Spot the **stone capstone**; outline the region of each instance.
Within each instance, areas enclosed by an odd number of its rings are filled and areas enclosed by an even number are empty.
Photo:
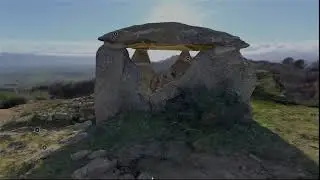
[[[242,41],[239,37],[223,32],[201,27],[192,26],[180,23],[174,22],[164,22],[160,23],[149,23],[140,25],[136,25],[114,31],[106,34],[98,38],[98,40],[103,41],[107,44],[111,44],[115,47],[120,48],[146,49],[163,50],[192,50],[197,51],[205,49],[211,49],[217,46],[234,47],[237,49],[245,48],[249,46],[246,42]]]

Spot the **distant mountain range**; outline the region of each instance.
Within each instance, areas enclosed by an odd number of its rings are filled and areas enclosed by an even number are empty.
[[[52,83],[53,81],[68,80],[81,80],[88,79],[94,77],[95,67],[95,59],[92,57],[80,57],[58,56],[53,56],[39,55],[27,54],[5,53],[0,53],[0,87],[6,84],[14,83],[18,81],[22,86],[31,86],[35,84],[43,84]]]
[[[18,81],[23,82],[28,85],[36,83],[49,83],[53,81],[62,80],[73,80],[88,79],[94,77],[95,67],[95,57],[89,57],[61,56],[38,55],[30,54],[7,53],[0,53],[0,86],[4,84],[11,83]],[[157,72],[163,71],[167,69],[174,63],[178,56],[178,55],[167,58],[164,60],[156,62],[152,62],[153,69]],[[279,59],[272,62],[280,62],[283,60]],[[258,59],[263,61],[263,58]],[[305,62],[308,62],[307,58]]]
[[[7,72],[12,72],[30,69],[39,68],[45,69],[50,68],[71,68],[90,67],[94,67],[95,61],[94,57],[85,57],[63,56],[56,56],[38,55],[28,54],[8,53],[0,53],[0,73]]]

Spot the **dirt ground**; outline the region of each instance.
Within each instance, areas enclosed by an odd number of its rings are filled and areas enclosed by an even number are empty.
[[[12,110],[8,109],[0,109],[0,124],[2,124],[6,121],[11,119],[13,117],[14,113]]]

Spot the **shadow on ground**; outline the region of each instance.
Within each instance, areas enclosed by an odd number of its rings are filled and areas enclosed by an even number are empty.
[[[213,155],[219,153],[225,157],[238,156],[255,157],[257,162],[262,164],[265,174],[264,178],[284,178],[288,177],[295,178],[319,178],[319,165],[308,157],[298,149],[284,140],[279,136],[268,129],[255,122],[248,126],[236,125],[229,130],[215,129],[211,129],[210,132],[189,128],[187,125],[169,121],[158,115],[153,116],[140,113],[136,113],[118,117],[109,121],[100,127],[88,129],[89,137],[80,143],[71,145],[67,145],[43,159],[39,160],[36,164],[27,164],[19,170],[14,172],[9,172],[8,177],[15,178],[29,171],[27,178],[70,178],[73,171],[87,164],[89,160],[73,161],[69,158],[71,154],[83,149],[89,149],[93,150],[100,149],[105,149],[111,152],[118,152],[115,149],[123,147],[128,144],[141,144],[145,141],[164,142],[175,140],[180,141],[184,141],[192,151],[194,153],[205,152]],[[286,170],[279,170],[279,167],[285,167]],[[230,171],[239,171],[235,169],[227,169]],[[222,178],[213,176],[210,178]],[[258,174],[263,172],[254,172]]]

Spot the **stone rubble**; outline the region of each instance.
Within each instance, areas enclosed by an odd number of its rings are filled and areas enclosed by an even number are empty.
[[[28,115],[19,119],[21,119],[21,121],[25,119],[36,118],[40,120],[47,121],[62,121],[69,122],[69,126],[75,123],[79,123],[74,127],[79,126],[84,126],[83,128],[90,125],[89,120],[93,123],[95,122],[94,105],[94,100],[93,95],[89,95],[91,96],[87,96],[66,100],[64,100],[56,106],[49,106],[48,108],[42,109],[34,110],[32,115]],[[80,123],[85,123],[81,125],[80,124]]]

